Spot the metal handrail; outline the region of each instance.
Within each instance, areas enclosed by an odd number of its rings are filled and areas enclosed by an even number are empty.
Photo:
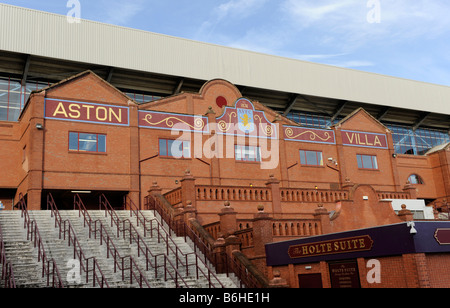
[[[154,196],[150,195],[145,198],[145,205],[147,209],[158,212],[163,220],[165,220],[169,227],[174,230],[177,234],[181,231],[185,233],[184,235],[189,237],[197,248],[200,250],[205,257],[210,262],[217,268],[222,267],[228,276],[231,273],[235,274],[240,281],[240,286],[250,288],[262,288],[263,286],[243,264],[233,256],[231,257],[226,254],[221,254],[219,257],[217,253],[214,253],[212,245],[210,244],[199,235],[199,232],[195,232],[185,221],[179,221],[175,222],[173,219],[173,213],[169,213]]]
[[[50,285],[50,278],[52,278],[52,288],[65,288],[63,283],[55,260],[53,259],[48,259],[40,233],[37,224],[36,220],[31,220],[28,212],[27,205],[22,194],[19,194],[19,200],[18,207],[21,211],[21,217],[24,218],[24,227],[27,231],[27,240],[31,240],[34,244],[34,248],[38,248],[38,262],[42,262],[42,278],[47,277],[47,287],[51,286]]]
[[[186,254],[180,249],[172,237],[172,231],[169,227],[169,232],[165,229],[161,223],[156,219],[147,219],[132,200],[127,196],[124,199],[124,205],[130,207],[130,216],[132,217],[134,212],[136,217],[138,227],[141,223],[144,227],[144,238],[147,234],[147,231],[151,232],[151,237],[153,237],[153,222],[155,222],[157,226],[156,230],[158,233],[158,243],[161,235],[161,229],[163,233],[164,233],[162,237],[165,241],[167,252],[169,255],[169,248],[176,256],[177,259],[180,254],[185,257],[186,261],[186,268],[189,268],[189,266],[195,266],[197,278],[198,280],[200,272],[208,281],[210,288],[215,286],[211,280],[214,279],[219,284],[221,288],[225,288],[225,287],[207,263],[206,259],[201,258],[197,252],[197,248],[198,247],[194,246],[194,252]],[[188,264],[188,256],[192,255],[195,256],[195,264]],[[199,261],[208,272],[206,274],[200,265],[199,266]],[[148,231],[147,228],[147,223],[150,223],[150,228]],[[186,231],[184,232],[186,241]],[[176,251],[172,248],[174,246]],[[183,226],[187,227],[186,225]]]
[[[68,245],[70,248],[71,244],[74,248],[74,259],[78,258],[80,262],[80,267],[82,271],[86,274],[86,284],[90,283],[89,282],[89,273],[92,272],[93,274],[93,287],[96,287],[96,282],[102,288],[110,288],[105,276],[102,271],[98,262],[96,258],[94,257],[87,258],[84,253],[75,231],[70,221],[71,220],[62,220],[61,216],[51,193],[47,194],[47,206],[51,211],[51,217],[55,217],[55,228],[58,228],[59,232],[59,239],[62,239],[62,234],[65,241],[66,239],[66,234],[68,234]],[[93,264],[93,268],[91,270],[88,263],[92,260]],[[99,274],[96,274],[98,270]]]
[[[2,265],[1,280],[5,282],[4,285],[5,288],[9,288],[13,289],[16,288],[15,276],[14,275],[13,268],[11,263],[7,261],[5,244],[3,238],[3,231],[0,225],[0,264]]]
[[[118,268],[122,273],[122,281],[125,281],[125,272],[129,270],[130,272],[130,284],[133,284],[133,276],[138,281],[141,289],[145,284],[149,289],[151,286],[138,266],[132,256],[126,256],[122,257],[120,254],[108,232],[100,220],[93,221],[86,209],[80,197],[77,193],[74,198],[74,206],[78,207],[80,218],[82,214],[84,218],[84,226],[89,228],[89,237],[91,237],[93,232],[96,240],[99,232],[100,242],[101,246],[105,241],[107,248],[107,259],[112,255],[114,259],[114,272],[117,273]],[[129,262],[125,262],[127,258],[129,258]],[[129,263],[129,267],[125,267],[128,265]]]
[[[146,271],[149,271],[149,263],[155,270],[155,277],[158,278],[157,269],[164,266],[165,277],[164,276],[166,282],[168,280],[167,275],[168,273],[175,282],[177,287],[189,288],[189,287],[178,270],[179,266],[179,258],[177,257],[175,266],[165,253],[156,255],[154,255],[129,219],[121,220],[113,208],[104,194],[100,194],[99,205],[100,209],[104,207],[105,209],[105,218],[109,214],[111,218],[111,227],[116,226],[117,232],[117,237],[120,237],[120,233],[121,231],[125,240],[127,230],[131,245],[134,241],[138,246],[138,256],[139,258],[142,251],[146,259]],[[164,265],[162,266],[158,266],[158,257],[164,257]],[[152,263],[149,255],[155,259],[155,264]],[[180,279],[183,285],[180,285],[178,281]],[[186,266],[187,274],[188,276],[188,266]],[[128,228],[126,227],[128,222]],[[121,229],[121,223],[123,227]]]

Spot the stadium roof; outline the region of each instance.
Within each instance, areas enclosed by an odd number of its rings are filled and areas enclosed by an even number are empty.
[[[68,23],[65,16],[8,5],[0,3],[0,74],[15,76],[23,80],[41,80],[57,82],[86,70],[92,70],[121,90],[157,94],[165,96],[185,91],[197,92],[206,81],[218,78],[226,79],[237,86],[245,97],[259,101],[265,105],[286,114],[292,111],[311,112],[335,119],[339,116],[345,116],[361,106],[379,121],[403,124],[416,128],[422,126],[450,130],[450,87],[313,63],[215,45],[138,30],[84,20],[79,23]]]

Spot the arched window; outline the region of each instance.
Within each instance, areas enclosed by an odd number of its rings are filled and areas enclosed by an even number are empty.
[[[412,184],[424,184],[424,182],[422,178],[418,175],[416,174],[412,174],[408,179],[409,183]]]

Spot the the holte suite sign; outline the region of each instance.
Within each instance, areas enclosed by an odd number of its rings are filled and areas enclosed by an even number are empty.
[[[373,248],[373,242],[372,238],[368,235],[363,236],[334,240],[312,243],[291,246],[288,251],[289,257],[293,259],[311,257],[326,255],[340,254],[365,251],[369,251]]]
[[[380,134],[364,132],[348,131],[342,130],[342,141],[343,145],[350,146],[365,147],[374,148],[387,149],[388,145],[387,138],[385,134]]]
[[[69,121],[93,123],[125,126],[129,126],[129,109],[126,107],[81,102],[52,99],[45,99],[45,119],[53,119]]]

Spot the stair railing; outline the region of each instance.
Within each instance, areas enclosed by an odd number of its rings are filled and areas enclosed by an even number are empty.
[[[207,263],[207,260],[200,257],[195,246],[194,247],[194,252],[186,254],[180,249],[172,237],[172,231],[170,227],[168,232],[157,219],[147,219],[132,200],[127,195],[124,199],[124,207],[130,209],[130,217],[136,216],[137,226],[142,225],[144,230],[144,237],[146,237],[148,231],[150,231],[150,237],[153,237],[153,231],[156,230],[158,237],[158,242],[160,242],[161,237],[164,241],[166,246],[167,254],[171,251],[175,254],[178,260],[179,255],[183,256],[186,261],[185,265],[187,269],[191,266],[195,267],[197,279],[199,280],[200,274],[207,279],[210,287],[215,287],[214,280],[218,283],[221,288],[225,288],[225,287],[214,272]],[[195,263],[188,264],[188,257],[193,255],[195,259]],[[203,268],[207,269],[206,274]],[[184,232],[184,236],[188,233]]]
[[[104,194],[101,194],[99,201],[100,209],[105,208],[105,217],[111,216],[111,227],[116,228],[118,236],[116,237],[120,237],[120,233],[122,233],[124,239],[129,239],[130,244],[136,243],[138,247],[138,256],[139,258],[142,252],[146,259],[146,271],[148,271],[150,266],[155,269],[155,277],[158,278],[158,268],[164,267],[164,278],[167,282],[169,276],[175,283],[177,288],[183,287],[184,288],[190,288],[178,270],[179,264],[183,262],[178,257],[177,253],[176,264],[175,266],[166,253],[162,254],[154,255],[129,219],[121,220],[113,208]],[[158,265],[158,257],[163,257],[163,265]],[[186,265],[187,275],[189,275],[188,268]],[[156,261],[152,263],[152,257]]]
[[[113,257],[114,263],[114,271],[116,274],[119,269],[122,275],[122,281],[125,281],[125,273],[129,271],[130,284],[133,284],[133,276],[138,283],[140,288],[146,287],[151,288],[150,284],[132,256],[126,256],[122,257],[120,254],[108,232],[100,220],[93,221],[86,208],[80,196],[77,193],[74,198],[74,207],[79,209],[79,216],[83,215],[84,226],[88,228],[89,232],[89,237],[90,239],[93,233],[96,240],[98,235],[100,240],[100,245],[106,244],[107,248],[107,258]],[[147,264],[152,261],[147,258]],[[157,272],[158,267],[154,270]]]
[[[50,279],[52,288],[65,288],[63,283],[55,260],[48,258],[45,250],[42,238],[41,238],[37,223],[34,219],[32,221],[30,218],[26,203],[22,194],[19,194],[19,200],[18,207],[21,211],[21,217],[24,218],[24,227],[27,231],[27,240],[31,240],[34,244],[34,248],[38,248],[38,262],[42,262],[42,278],[47,278],[47,287],[51,286],[50,285]]]
[[[0,264],[2,265],[1,280],[2,281],[4,281],[4,288],[9,288],[13,289],[17,287],[16,286],[15,278],[13,270],[12,265],[11,263],[7,261],[6,254],[6,249],[5,244],[3,238],[3,231],[0,225]]]
[[[240,287],[253,288],[261,288],[266,287],[266,284],[258,281],[258,280],[234,255],[230,257],[225,254],[220,254],[214,253],[212,243],[208,242],[202,234],[198,231],[196,232],[190,225],[183,221],[175,221],[171,212],[161,204],[160,200],[150,194],[149,196],[145,197],[145,208],[159,214],[164,221],[168,224],[169,228],[173,229],[178,236],[183,235],[189,237],[194,244],[194,247],[200,250],[200,252],[204,255],[205,259],[212,263],[217,268],[221,268],[228,276],[231,272],[239,279]],[[197,229],[203,229],[200,224]]]
[[[70,220],[62,220],[61,216],[51,193],[47,194],[47,206],[51,211],[51,218],[55,217],[55,226],[59,231],[59,239],[63,239],[66,240],[66,236],[67,234],[68,244],[69,247],[73,246],[73,253],[74,259],[78,259],[80,263],[80,271],[84,272],[86,276],[86,284],[90,283],[89,282],[89,275],[92,271],[92,279],[93,287],[95,288],[97,283],[101,288],[110,288],[105,276],[102,271],[98,262],[96,258],[94,257],[87,258],[84,252],[73,227]],[[90,267],[90,262],[92,264]]]

